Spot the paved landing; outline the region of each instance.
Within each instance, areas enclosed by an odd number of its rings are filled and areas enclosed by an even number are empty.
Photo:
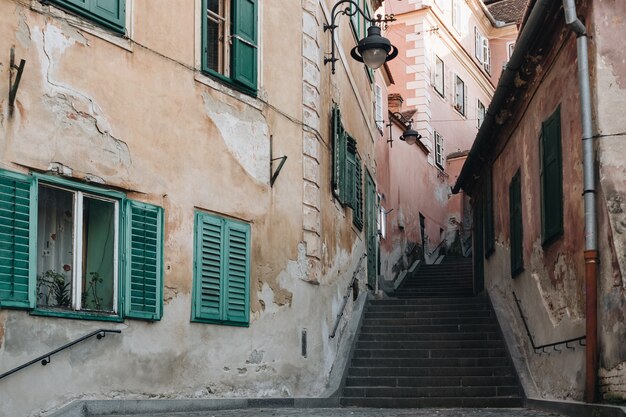
[[[566,417],[558,414],[521,409],[390,409],[356,408],[311,408],[305,409],[283,408],[275,409],[255,409],[221,410],[193,413],[169,413],[153,415],[147,414],[133,417],[289,417],[293,416],[298,417]]]

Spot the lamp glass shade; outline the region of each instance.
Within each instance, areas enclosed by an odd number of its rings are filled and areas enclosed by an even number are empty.
[[[404,135],[403,137],[405,142],[409,145],[413,145],[415,144],[417,140],[417,136],[413,134],[408,134],[410,135]]]
[[[386,62],[388,53],[385,49],[381,48],[370,48],[372,49],[363,50],[362,55],[363,61],[366,66],[372,69],[378,69]]]

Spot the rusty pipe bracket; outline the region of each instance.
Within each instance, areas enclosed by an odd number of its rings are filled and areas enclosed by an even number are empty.
[[[15,48],[11,47],[10,51],[9,90],[9,115],[11,116],[13,112],[15,101],[25,64],[25,60],[21,58],[19,66],[15,64]],[[15,69],[17,71],[14,81],[13,79],[13,73]]]

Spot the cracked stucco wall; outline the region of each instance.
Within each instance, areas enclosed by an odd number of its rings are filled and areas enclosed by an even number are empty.
[[[619,34],[626,30],[626,5],[622,2],[610,0],[593,1],[593,19],[590,25],[595,43],[593,64],[594,110],[595,130],[599,171],[599,230],[603,231],[600,240],[600,270],[601,278],[598,303],[600,308],[599,321],[600,359],[599,382],[601,394],[607,400],[626,400],[626,305],[626,159],[623,146],[626,142],[626,122],[620,112],[626,103],[626,63],[619,43]]]
[[[0,415],[39,415],[79,398],[185,398],[313,396],[325,391],[344,328],[352,318],[352,303],[348,303],[337,339],[328,339],[348,283],[365,248],[360,234],[353,229],[349,211],[336,205],[330,194],[330,169],[314,173],[320,192],[316,230],[320,242],[313,267],[303,235],[304,215],[303,174],[310,173],[302,158],[313,156],[321,167],[331,166],[326,109],[330,109],[330,69],[322,67],[318,78],[318,126],[309,126],[303,119],[303,71],[298,64],[289,71],[276,72],[275,62],[302,62],[303,52],[284,33],[302,33],[302,20],[287,18],[321,6],[318,2],[290,2],[280,9],[261,7],[262,35],[259,99],[246,96],[194,71],[197,58],[194,45],[198,29],[194,25],[196,11],[187,0],[172,8],[167,1],[132,2],[133,17],[128,39],[118,38],[41,2],[0,1],[0,50],[7,50],[7,57],[0,59],[0,78],[9,78],[8,49],[15,44],[17,58],[27,60],[13,116],[8,117],[8,83],[0,83],[0,168],[21,172],[40,171],[120,189],[131,198],[162,206],[165,211],[164,279],[164,314],[156,324],[133,320],[114,323],[29,316],[26,311],[0,310],[0,371],[6,370],[102,326],[121,329],[123,334],[81,344],[55,357],[48,367],[33,367],[11,377],[10,384],[0,386]],[[190,323],[194,223],[193,214],[197,208],[250,222],[252,230],[251,263],[250,328]],[[369,167],[373,167],[371,135],[362,117],[368,116],[351,104],[349,122]],[[270,188],[270,136],[273,140],[273,157],[288,155],[288,160],[274,186]],[[343,77],[335,91],[344,103],[355,103],[353,87]],[[301,331],[308,329],[308,358],[300,357]],[[361,67],[354,66],[363,92],[371,93]],[[177,26],[164,36],[160,23]],[[317,147],[302,142],[313,133]],[[38,390],[26,389],[36,378]],[[313,269],[317,286],[309,283]]]
[[[581,137],[580,114],[577,89],[571,79],[576,79],[576,46],[574,37],[563,39],[557,37],[558,42],[566,42],[565,47],[548,51],[530,84],[523,91],[523,116],[513,114],[500,136],[501,144],[511,135],[493,165],[493,190],[495,237],[495,252],[485,260],[485,286],[498,310],[499,321],[511,335],[519,352],[516,363],[527,395],[551,399],[582,400],[584,384],[584,348],[576,345],[575,350],[560,348],[562,352],[534,353],[513,297],[515,291],[536,346],[585,335],[583,283],[584,285],[584,267],[583,252],[584,232],[580,226],[583,213],[581,193],[582,179],[581,148],[577,139]],[[541,202],[539,138],[542,124],[560,105],[563,170],[563,189],[564,201],[563,222],[565,230],[562,236],[547,246],[542,244],[541,227]],[[509,183],[519,168],[521,172],[523,234],[523,272],[512,278],[510,266],[509,205]]]
[[[581,400],[585,375],[584,347],[539,355],[532,352],[511,293],[516,291],[537,345],[580,336],[585,334],[584,247],[582,192],[581,134],[579,100],[576,89],[576,51],[574,37],[564,31],[554,47],[545,49],[542,63],[523,97],[529,103],[523,119],[511,134],[511,138],[494,165],[494,196],[501,196],[496,211],[496,252],[486,262],[485,275],[486,285],[494,302],[507,310],[505,316],[515,319],[504,321],[514,335],[522,353],[522,365],[527,367],[531,378],[527,383],[529,391],[546,398]],[[599,0],[581,6],[591,35],[590,49],[594,134],[597,143],[598,187],[598,235],[600,262],[598,282],[599,390],[605,400],[624,400],[626,371],[625,285],[623,276],[626,257],[624,238],[626,221],[624,201],[626,194],[626,166],[623,149],[626,125],[619,113],[625,102],[626,63],[618,46],[619,35],[625,28],[626,5],[613,0]],[[564,193],[564,234],[558,241],[547,246],[541,245],[537,140],[541,124],[557,106],[561,105]],[[514,279],[510,279],[508,221],[508,183],[519,166],[522,173],[524,236],[523,253],[525,270]],[[567,44],[558,52],[561,40]]]

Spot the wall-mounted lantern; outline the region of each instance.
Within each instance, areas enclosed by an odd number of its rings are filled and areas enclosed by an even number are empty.
[[[331,56],[324,58],[324,64],[331,63],[332,74],[335,74],[335,63],[338,59],[335,55],[334,31],[338,26],[335,22],[339,15],[353,16],[359,13],[364,19],[372,24],[367,30],[367,36],[359,41],[356,47],[353,48],[350,53],[355,60],[362,62],[371,69],[377,69],[386,62],[396,57],[398,53],[398,49],[391,44],[389,40],[381,35],[381,25],[395,20],[394,15],[387,15],[383,16],[379,14],[375,19],[368,18],[366,15],[354,1],[350,0],[341,0],[333,6],[331,13],[331,24],[324,24],[324,31],[330,30],[331,36]]]
[[[403,133],[398,139],[405,141],[409,145],[413,145],[423,137],[417,131],[412,128],[413,119],[407,119],[402,113],[398,112],[394,112],[390,114],[393,116],[405,126],[405,129]],[[392,126],[393,122],[391,119],[386,126],[389,127],[389,138],[386,142],[391,142],[390,146],[392,146],[393,139],[392,132]]]

